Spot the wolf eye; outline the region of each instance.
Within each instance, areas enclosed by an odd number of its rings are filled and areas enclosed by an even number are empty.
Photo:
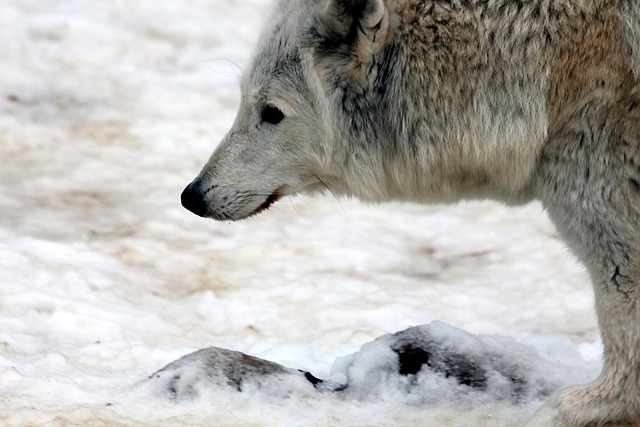
[[[268,105],[263,108],[261,115],[261,120],[270,124],[277,124],[281,122],[284,118],[284,113],[277,108],[273,106]]]

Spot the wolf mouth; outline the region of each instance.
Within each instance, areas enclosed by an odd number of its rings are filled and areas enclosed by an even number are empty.
[[[256,215],[266,210],[274,203],[283,197],[283,195],[280,190],[282,188],[279,188],[270,195],[267,198],[262,204],[247,216],[248,217]]]
[[[264,203],[257,208],[256,213],[262,212],[263,211],[267,209],[275,202],[281,198],[281,195],[276,192],[274,192],[266,199]]]

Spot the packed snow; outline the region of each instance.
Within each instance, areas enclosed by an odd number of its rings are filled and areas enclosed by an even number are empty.
[[[599,372],[601,351],[588,276],[566,249],[538,203],[515,209],[488,202],[440,206],[398,204],[368,205],[328,196],[286,198],[259,216],[235,224],[200,219],[179,206],[179,193],[192,180],[233,121],[239,98],[238,76],[247,62],[269,4],[267,0],[122,0],[82,1],[3,0],[0,16],[0,307],[0,425],[111,425],[402,426],[512,426],[522,424],[554,388],[595,378]],[[429,357],[411,369],[401,366],[406,354]]]

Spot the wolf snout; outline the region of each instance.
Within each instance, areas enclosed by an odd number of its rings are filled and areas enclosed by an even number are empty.
[[[199,181],[194,181],[187,186],[183,191],[181,195],[181,203],[184,208],[199,216],[204,217],[208,209],[207,203],[205,200],[205,194],[202,190]]]

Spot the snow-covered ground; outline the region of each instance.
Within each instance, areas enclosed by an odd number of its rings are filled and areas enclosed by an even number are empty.
[[[549,366],[549,380],[583,381],[598,374],[600,349],[590,287],[585,273],[562,244],[539,204],[515,209],[488,203],[466,203],[448,207],[392,204],[372,206],[330,197],[299,197],[281,201],[265,213],[241,223],[218,223],[198,218],[180,207],[179,193],[196,174],[232,122],[239,99],[238,76],[249,55],[268,4],[266,0],[61,0],[3,0],[0,12],[0,414],[1,425],[347,425],[510,426],[522,423],[540,401],[485,400],[476,395],[457,401],[440,383],[430,399],[415,399],[393,390],[346,397],[302,390],[286,394],[287,382],[262,391],[203,386],[199,399],[169,401],[144,379],[166,364],[202,347],[215,346],[240,351],[327,379],[344,371],[346,356],[379,336],[438,320],[473,334],[509,336],[535,348]]]

